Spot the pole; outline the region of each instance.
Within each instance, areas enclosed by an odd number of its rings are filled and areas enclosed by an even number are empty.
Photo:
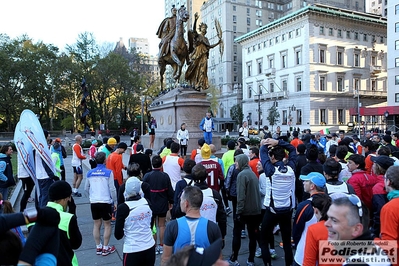
[[[144,132],[143,133],[144,128],[143,117],[143,112],[144,102],[144,98],[142,95],[141,100],[141,136],[145,135],[143,134]]]
[[[261,126],[260,128],[261,125],[260,124],[261,111],[260,110],[260,93],[258,93],[258,136],[260,133]]]
[[[357,134],[360,140],[360,92],[361,91],[357,90],[357,124],[358,130]]]

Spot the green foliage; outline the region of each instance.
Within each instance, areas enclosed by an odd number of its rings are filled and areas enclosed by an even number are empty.
[[[274,104],[272,107],[268,109],[269,115],[268,113],[267,119],[272,127],[272,132],[273,130],[274,125],[276,125],[279,120],[280,116],[279,112],[278,111],[276,106]]]
[[[218,113],[219,103],[218,98],[220,95],[220,90],[216,86],[212,84],[207,91],[207,97],[210,102],[210,110],[212,114],[212,116],[216,116]]]
[[[42,126],[51,130],[66,129],[76,131],[83,128],[80,119],[83,111],[81,104],[82,97],[81,80],[85,77],[89,94],[86,100],[90,113],[87,120],[92,128],[98,129],[99,124],[105,124],[106,128],[128,127],[134,123],[135,117],[141,113],[140,97],[145,96],[144,116],[149,116],[148,106],[160,91],[159,82],[148,65],[151,58],[123,49],[113,50],[109,47],[99,47],[92,33],[80,33],[75,44],[66,46],[67,53],[61,53],[57,47],[39,42],[35,43],[27,36],[22,36],[12,40],[8,36],[0,34],[0,90],[2,97],[2,103],[0,107],[0,129],[8,131],[13,131],[19,119],[20,113],[25,109],[30,109],[38,115]]]
[[[241,105],[239,104],[237,104],[233,106],[232,107],[230,110],[230,116],[237,124],[241,125],[243,120],[244,116]]]

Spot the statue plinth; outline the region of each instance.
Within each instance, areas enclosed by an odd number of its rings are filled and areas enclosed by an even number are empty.
[[[163,139],[170,137],[176,139],[176,135],[182,123],[186,123],[186,128],[189,133],[189,139],[187,151],[188,155],[192,150],[197,148],[197,143],[198,139],[203,138],[203,131],[200,130],[199,125],[201,121],[205,116],[210,107],[210,103],[206,98],[206,93],[196,91],[190,88],[177,87],[171,91],[155,99],[148,109],[157,122],[157,126],[154,145],[155,149],[159,149],[163,144]],[[213,139],[212,143],[215,145],[217,150],[221,150],[221,141],[220,136],[213,135]],[[149,135],[147,134],[142,137],[142,142],[145,147],[149,147]]]

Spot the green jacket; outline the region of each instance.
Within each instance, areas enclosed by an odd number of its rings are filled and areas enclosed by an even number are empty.
[[[247,155],[241,154],[235,157],[239,167],[239,173],[237,177],[237,214],[246,216],[251,215],[259,215],[261,212],[261,198],[259,186],[259,181],[255,174],[248,165],[249,160]]]
[[[77,258],[73,250],[79,248],[82,242],[82,238],[81,234],[77,225],[77,221],[76,217],[72,214],[63,211],[63,206],[57,203],[53,202],[48,202],[47,207],[53,208],[59,212],[60,216],[60,222],[58,227],[60,231],[60,243],[59,254],[57,258],[57,265],[70,265],[77,266],[78,264]]]

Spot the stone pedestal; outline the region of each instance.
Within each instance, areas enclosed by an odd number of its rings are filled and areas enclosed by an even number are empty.
[[[206,93],[202,92],[198,92],[192,89],[178,87],[154,100],[149,109],[152,116],[157,120],[157,126],[154,145],[156,152],[163,144],[163,139],[170,137],[176,139],[176,135],[182,123],[186,123],[186,128],[189,133],[189,139],[187,151],[188,155],[192,150],[197,148],[197,143],[198,139],[203,138],[203,131],[200,130],[199,125],[201,121],[205,116],[210,106],[210,102],[206,98]],[[213,143],[218,151],[221,147],[221,141],[220,136],[213,135]],[[142,142],[145,148],[149,147],[149,135],[147,134],[142,137]]]

